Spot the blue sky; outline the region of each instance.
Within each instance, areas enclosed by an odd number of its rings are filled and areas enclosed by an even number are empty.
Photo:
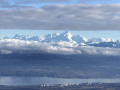
[[[96,37],[105,38],[111,38],[115,40],[119,40],[118,39],[120,40],[120,31],[108,30],[96,31],[92,30],[94,31],[90,30],[92,31],[80,31],[76,30],[78,31],[68,31],[70,32],[74,35],[79,35],[89,39],[90,38]],[[37,36],[35,35],[42,36],[43,36],[47,34],[52,34],[57,32],[62,33],[66,31],[64,30],[2,30],[1,28],[0,33],[0,37],[8,37],[6,36],[11,37],[15,35],[15,34],[24,35]]]
[[[52,1],[52,0],[48,0],[49,2],[44,2],[44,1],[42,3],[41,2],[39,3],[37,2],[37,3],[19,3],[20,6],[33,6],[33,7],[41,7],[41,6],[47,6],[47,5],[65,4],[66,6],[67,4],[116,4],[116,3],[120,3],[120,0],[68,0],[68,1],[67,0],[64,0],[64,2],[57,2],[57,0],[56,0],[56,2],[50,2],[50,1]],[[11,4],[16,5],[15,1],[17,1],[17,0],[13,0],[13,1],[12,0],[10,1]],[[25,1],[25,0],[22,0]],[[19,0],[18,0],[19,1]],[[39,0],[40,1],[40,0]],[[29,2],[29,1],[28,2]]]
[[[55,0],[46,0],[44,1],[44,0],[43,1],[42,0],[35,0],[31,2],[31,0],[12,0],[10,1],[10,0],[4,0],[10,3],[10,4],[16,4],[17,3],[18,4],[19,1],[19,4],[24,5],[29,3],[37,5],[42,3],[43,4],[43,3],[46,3],[49,4],[49,3],[52,4],[53,3],[53,4],[66,4],[66,3],[73,4],[74,3],[76,4],[76,3],[87,3],[87,4],[111,4],[111,3],[120,3],[120,0],[61,0],[61,3],[60,0],[57,1],[57,0],[55,1]],[[27,1],[28,3],[25,2],[25,1]],[[39,1],[40,3],[38,3]],[[25,3],[24,2],[25,2]],[[37,2],[37,3],[36,2]]]
[[[113,4],[120,3],[120,0],[85,0],[87,1],[83,0],[79,1],[81,0],[70,0],[70,2],[66,2],[56,3],[57,2],[53,3],[54,2],[48,3],[44,3],[30,4],[20,4],[24,6],[24,5],[27,6],[32,6],[38,8],[42,6],[53,5],[62,4],[66,5],[73,4]]]
[[[5,1],[1,0],[0,1],[0,7],[2,8],[6,8],[7,7],[8,9],[8,5],[10,9],[10,5],[12,8],[12,6],[16,7],[21,6],[30,6],[37,7],[49,5],[62,4],[107,4],[120,3],[120,0],[3,0]]]

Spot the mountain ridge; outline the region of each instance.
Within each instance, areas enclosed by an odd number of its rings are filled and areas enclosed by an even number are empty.
[[[46,41],[46,43],[55,42],[67,42],[72,43],[76,44],[75,43],[79,45],[80,46],[87,46],[102,47],[111,47],[120,48],[120,40],[116,40],[116,41],[112,39],[108,38],[94,38],[96,37],[88,39],[79,35],[73,35],[68,31],[64,31],[66,32],[60,33],[48,34],[44,36],[36,36],[22,35],[17,34],[12,37],[4,37],[0,39],[14,39],[28,41],[36,41],[45,43]]]

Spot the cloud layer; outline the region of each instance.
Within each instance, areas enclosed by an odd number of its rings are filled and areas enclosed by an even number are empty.
[[[0,10],[0,20],[1,20],[0,24],[0,28],[3,29],[29,29],[48,30],[87,30],[119,30],[120,28],[120,6],[119,4],[103,5],[89,5],[81,4],[77,4],[75,5],[52,5],[44,6],[40,8],[25,7],[13,9],[10,9]]]
[[[95,55],[106,55],[119,56],[120,54],[120,49],[110,48],[95,47],[87,46],[77,46],[77,45],[73,43],[74,44],[67,42],[66,43],[64,42],[48,43],[43,43],[35,41],[25,41],[21,40],[9,39],[2,39],[4,40],[0,40],[0,53],[3,54],[19,53],[25,54],[24,53],[30,54],[29,53],[43,54],[47,53],[45,54],[60,54],[67,55],[78,54],[82,55],[80,54]]]

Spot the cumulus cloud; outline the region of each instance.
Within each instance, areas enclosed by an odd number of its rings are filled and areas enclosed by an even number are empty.
[[[120,28],[120,23],[119,19],[120,15],[120,6],[119,4],[103,5],[89,5],[81,4],[77,4],[75,5],[54,5],[44,6],[40,8],[35,8],[29,7],[25,8],[13,9],[0,10],[0,20],[1,20],[0,24],[0,28],[5,29],[29,29],[48,30],[87,30],[119,30]]]
[[[90,55],[108,55],[119,56],[120,54],[120,49],[112,48],[105,48],[99,47],[83,46],[78,46],[74,44],[71,47],[71,43],[65,43],[68,44],[64,46],[63,44],[66,42],[63,42],[62,46],[61,43],[62,43],[61,41],[59,45],[58,43],[60,42],[56,43],[58,42],[54,43],[43,43],[35,41],[27,41],[12,39],[3,39],[1,40],[0,41],[0,53],[3,54],[19,53],[25,54],[26,52],[27,54],[31,53],[38,54],[36,53],[41,54],[56,54],[69,55],[76,54],[80,55],[83,54],[87,55],[85,54]]]

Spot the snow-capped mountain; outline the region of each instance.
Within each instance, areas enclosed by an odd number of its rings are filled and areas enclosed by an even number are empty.
[[[14,39],[25,40],[27,40],[31,37],[28,35],[20,35],[16,34],[13,38]]]
[[[76,41],[78,43],[84,43],[88,41],[89,40],[85,38],[78,35],[74,35],[72,38],[72,40]]]
[[[88,39],[88,42],[94,43],[107,42],[114,42],[114,40],[109,38],[105,39],[106,38],[90,38],[92,39]]]
[[[28,40],[31,41],[42,41],[46,38],[45,37],[35,36],[31,37],[29,37]]]
[[[29,41],[36,41],[41,42],[45,43],[44,42],[48,43],[53,42],[64,42],[65,45],[65,42],[69,42],[71,45],[71,43],[74,44],[81,46],[87,46],[102,47],[111,47],[120,48],[120,40],[114,41],[113,39],[109,39],[108,37],[108,39],[104,38],[95,38],[87,39],[83,37],[82,37],[79,35],[72,35],[69,31],[65,31],[67,32],[59,33],[50,34],[43,36],[35,36],[23,35],[19,35],[17,34],[13,37],[12,38],[8,37],[4,37],[3,39],[15,39]]]
[[[60,41],[73,42],[72,38],[72,34],[69,32],[67,31],[63,33],[49,34],[44,37],[46,37],[44,41],[47,42],[51,42],[52,41],[56,42]]]
[[[36,36],[30,37],[32,36],[26,35],[19,35],[17,34],[12,38],[11,39],[15,39],[28,41],[43,41],[44,39],[44,37]],[[11,38],[9,37],[4,37],[4,39],[9,39]]]

